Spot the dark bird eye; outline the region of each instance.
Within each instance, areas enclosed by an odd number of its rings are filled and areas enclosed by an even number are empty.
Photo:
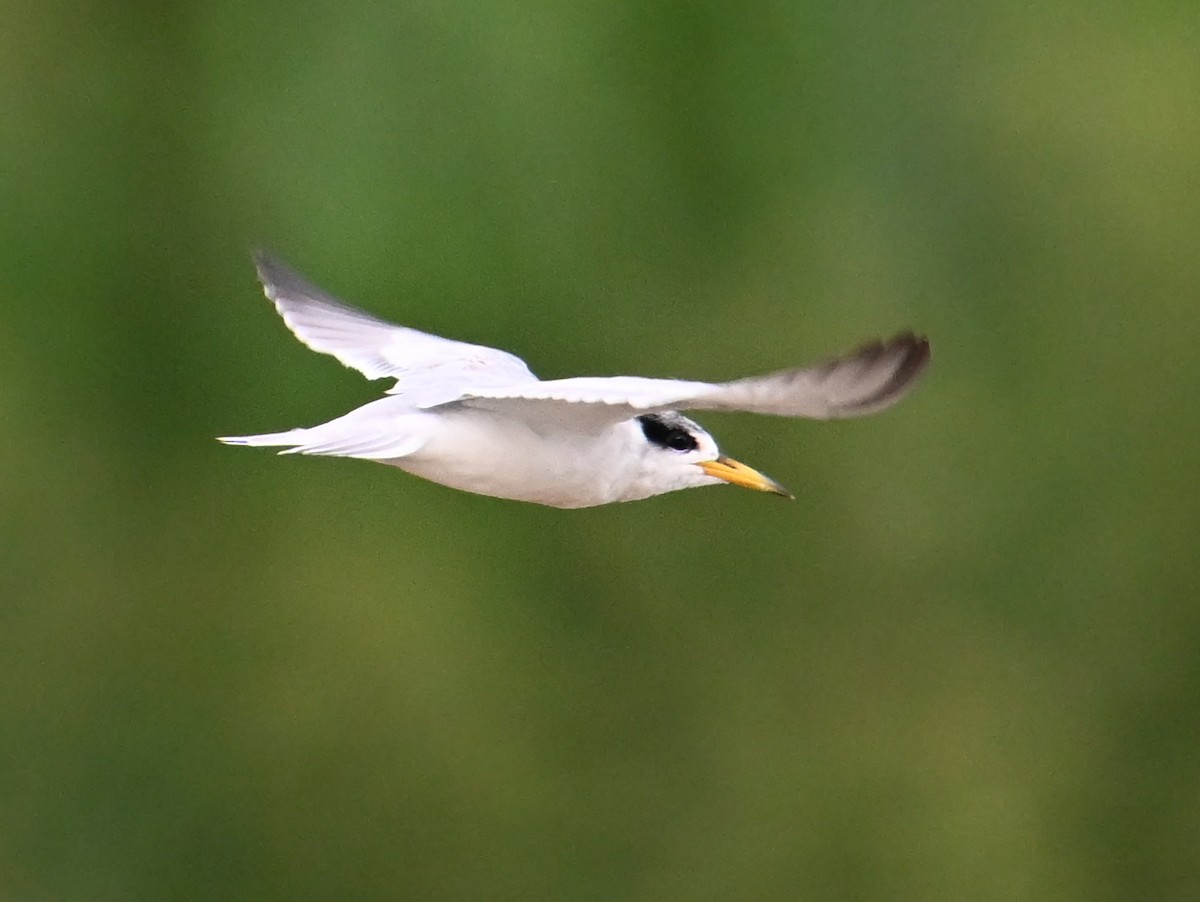
[[[660,447],[677,451],[688,451],[698,449],[698,444],[694,436],[682,427],[666,422],[661,418],[653,414],[637,417],[643,432],[648,441]]]

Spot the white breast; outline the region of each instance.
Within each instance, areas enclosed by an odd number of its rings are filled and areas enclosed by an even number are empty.
[[[629,452],[637,437],[629,423],[619,423],[593,433],[557,432],[543,433],[518,420],[485,411],[466,408],[452,412],[440,412],[430,438],[418,453],[387,462],[419,477],[464,491],[564,508],[579,508],[633,499],[626,493],[636,474],[636,458]]]

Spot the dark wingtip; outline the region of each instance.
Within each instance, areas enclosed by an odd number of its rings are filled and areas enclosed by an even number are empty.
[[[903,361],[897,369],[894,379],[895,384],[906,384],[919,376],[928,365],[931,359],[931,352],[929,340],[926,336],[919,336],[911,332],[904,332],[894,338],[887,344],[891,347],[902,347],[905,354]]]
[[[863,347],[859,353],[873,363],[895,354],[901,355],[900,360],[888,381],[874,394],[859,401],[854,407],[856,411],[865,413],[886,408],[897,402],[911,390],[930,362],[931,356],[930,342],[926,336],[916,334],[911,331],[904,331],[885,341],[874,342]]]
[[[279,283],[300,278],[298,274],[285,264],[273,253],[261,247],[251,248],[251,257],[260,283],[266,288]]]
[[[339,304],[334,299],[327,297],[321,289],[272,253],[262,248],[254,248],[251,252],[251,257],[265,294],[272,302],[277,302],[282,298],[300,298],[319,299],[328,304]]]

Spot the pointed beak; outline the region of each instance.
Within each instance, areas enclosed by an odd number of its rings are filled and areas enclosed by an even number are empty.
[[[708,475],[735,485],[758,491],[776,494],[794,500],[794,496],[785,488],[773,480],[756,470],[728,457],[721,457],[715,460],[702,462],[696,464]]]

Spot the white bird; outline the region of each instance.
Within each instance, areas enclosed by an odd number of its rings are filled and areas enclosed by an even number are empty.
[[[279,261],[259,252],[254,259],[265,293],[296,337],[314,351],[329,354],[370,379],[395,378],[385,396],[320,425],[275,433],[219,438],[230,445],[284,446],[282,453],[360,458],[389,464],[434,482],[470,492],[564,508],[578,508],[641,499],[681,489],[725,483],[791,497],[776,481],[722,454],[711,434],[676,410],[739,411],[820,419],[855,417],[887,409],[907,394],[930,360],[927,339],[907,332],[828,362],[720,383],[623,376],[539,380],[520,358],[501,350],[455,341],[384,322],[332,298]]]

